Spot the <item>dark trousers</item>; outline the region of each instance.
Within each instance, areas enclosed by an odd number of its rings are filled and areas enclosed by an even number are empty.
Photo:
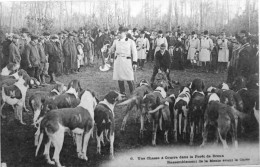
[[[125,94],[125,90],[124,81],[120,80],[119,79],[118,83],[120,91],[121,94]],[[134,85],[133,81],[127,81],[129,88],[130,93],[132,93],[134,89]]]
[[[35,78],[39,81],[41,80],[39,78],[40,74],[40,68],[38,67],[33,67],[29,68],[28,66],[27,71],[27,72],[30,77],[34,77]]]
[[[140,68],[143,68],[144,66],[145,59],[138,59],[138,64]]]
[[[151,79],[151,83],[153,83],[155,79],[156,74],[157,74],[159,69],[156,67],[153,68],[153,73]],[[166,74],[167,79],[170,81],[171,81],[170,76],[170,70],[169,73],[166,73],[167,72],[163,70],[165,72]]]

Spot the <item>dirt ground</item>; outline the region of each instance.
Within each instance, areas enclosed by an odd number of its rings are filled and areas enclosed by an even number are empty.
[[[3,114],[7,115],[7,119],[1,119],[1,161],[7,163],[8,167],[16,166],[14,167],[49,166],[42,155],[43,151],[43,147],[41,147],[38,157],[35,157],[34,134],[36,130],[32,125],[33,114],[31,110],[27,113],[23,113],[24,122],[28,125],[22,125],[14,119],[13,109],[10,106],[6,105],[3,109]],[[121,154],[131,150],[137,150],[141,148],[151,147],[152,133],[150,124],[146,124],[147,131],[145,131],[143,140],[139,140],[139,132],[140,124],[138,120],[136,121],[134,114],[128,119],[125,134],[120,133],[120,128],[126,107],[115,107],[115,120],[116,132],[114,145],[115,151],[115,160]],[[112,71],[104,72],[100,72],[97,67],[91,68],[87,67],[85,71],[79,73],[74,75],[65,75],[58,78],[59,81],[68,84],[69,80],[76,79],[80,80],[81,84],[84,89],[89,89],[94,91],[99,99],[103,98],[105,94],[112,90],[118,90],[117,82],[112,80]],[[73,166],[100,166],[105,163],[113,161],[109,159],[109,145],[103,146],[101,151],[101,155],[96,154],[96,142],[95,137],[90,139],[87,154],[89,160],[86,162],[77,158],[76,151],[76,147],[71,136],[66,135],[63,147],[60,156],[61,164],[68,167]],[[198,77],[204,79],[206,86],[217,85],[226,80],[226,74],[224,73],[219,74],[205,73],[200,73],[189,69],[185,71],[171,71],[171,78],[178,81],[184,85]],[[249,120],[250,131],[239,137],[239,143],[254,143],[259,144],[259,133],[258,124],[253,120]],[[146,66],[145,71],[137,71],[135,75],[137,80],[146,79],[149,81],[152,73],[152,64],[149,62]],[[179,143],[173,143],[172,132],[169,136],[170,142],[170,147],[175,146],[182,148],[198,147],[201,143],[201,138],[197,136],[197,141],[195,142],[195,146],[189,146],[187,142],[180,141]],[[163,142],[163,133],[158,131],[157,148],[169,147]],[[27,93],[27,108],[29,108],[28,103],[28,99],[33,92],[37,90],[50,90],[51,86],[38,89],[30,89]],[[179,86],[176,86],[174,91],[176,96],[178,91]],[[129,85],[125,84],[127,92]],[[53,153],[53,148],[51,148],[51,158]]]

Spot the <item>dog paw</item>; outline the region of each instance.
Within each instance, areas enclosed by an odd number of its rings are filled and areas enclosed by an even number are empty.
[[[5,115],[1,115],[1,116],[4,120],[6,117]]]
[[[48,160],[47,163],[53,165],[55,165],[55,162],[50,160]]]
[[[201,143],[200,148],[202,148],[206,145],[202,144]]]
[[[189,145],[192,146],[193,144],[193,142],[189,142]]]

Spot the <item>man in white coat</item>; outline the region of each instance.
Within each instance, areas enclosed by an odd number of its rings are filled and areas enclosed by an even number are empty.
[[[229,56],[228,41],[225,37],[225,33],[223,31],[219,36],[218,40],[217,38],[217,43],[219,47],[218,58],[218,71],[223,72],[226,67],[227,69],[227,64],[229,61]]]
[[[126,37],[126,34],[128,29],[124,27],[119,27],[119,36],[120,38],[115,40],[113,43],[112,47],[110,48],[109,53],[110,54],[113,52],[115,52],[113,76],[113,80],[117,80],[119,85],[120,92],[121,94],[125,94],[124,80],[125,82],[126,80],[129,86],[130,93],[132,93],[134,89],[134,83],[133,85],[134,77],[134,70],[136,70],[137,66],[137,52],[136,45],[134,41]]]
[[[191,38],[188,42],[188,55],[187,59],[190,60],[192,67],[194,67],[197,63],[198,57],[196,56],[199,51],[199,47],[200,43],[199,38],[198,40],[197,35],[194,30],[193,32],[192,30]]]
[[[137,47],[138,61],[140,69],[143,70],[145,59],[146,61],[146,57],[149,51],[150,46],[149,41],[146,37],[145,39],[145,31],[141,31],[140,36],[136,41],[136,44],[138,44]]]
[[[212,39],[210,39],[208,35],[208,31],[206,29],[204,32],[204,36],[202,36],[200,44],[200,46],[199,61],[201,62],[204,69],[203,70],[207,72],[209,71],[209,66],[211,59],[210,57],[211,51],[213,48],[213,43]]]

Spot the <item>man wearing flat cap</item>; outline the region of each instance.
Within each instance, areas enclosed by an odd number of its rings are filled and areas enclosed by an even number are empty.
[[[30,76],[36,78],[39,82],[40,80],[39,68],[40,66],[40,57],[37,44],[38,42],[38,36],[36,35],[31,35],[31,40],[27,46],[26,45],[25,52],[26,58],[27,70],[26,70],[29,75]]]
[[[50,76],[50,84],[56,84],[56,79],[55,75],[58,71],[58,67],[57,63],[61,63],[62,62],[61,58],[62,54],[62,50],[61,46],[59,42],[58,35],[52,35],[49,42],[48,47],[45,53],[49,55],[49,67],[48,72]]]
[[[130,93],[132,93],[134,89],[134,83],[133,85],[134,77],[134,70],[136,70],[137,66],[137,53],[136,46],[134,41],[126,37],[127,29],[128,28],[120,27],[119,30],[120,38],[114,41],[112,46],[109,51],[110,56],[112,52],[115,52],[114,65],[113,76],[113,80],[117,80],[119,85],[120,93],[125,94],[124,80],[125,82],[126,80],[129,86]]]
[[[14,33],[12,42],[9,46],[9,63],[13,63],[18,65],[18,69],[20,67],[20,63],[21,59],[19,48],[19,40],[20,36],[16,34],[15,35]]]
[[[65,69],[68,71],[65,71],[66,74],[70,73],[68,72],[75,73],[77,72],[77,53],[76,44],[74,39],[75,35],[73,33],[69,33],[69,34],[68,38],[64,41],[63,47],[63,51],[65,60]]]
[[[168,45],[167,40],[164,36],[163,38],[163,34],[162,30],[159,30],[158,32],[158,36],[155,40],[155,45],[154,43],[155,47],[155,51],[154,54],[155,56],[156,52],[160,50],[161,44],[163,44],[164,43],[166,47],[166,49],[168,49]]]

